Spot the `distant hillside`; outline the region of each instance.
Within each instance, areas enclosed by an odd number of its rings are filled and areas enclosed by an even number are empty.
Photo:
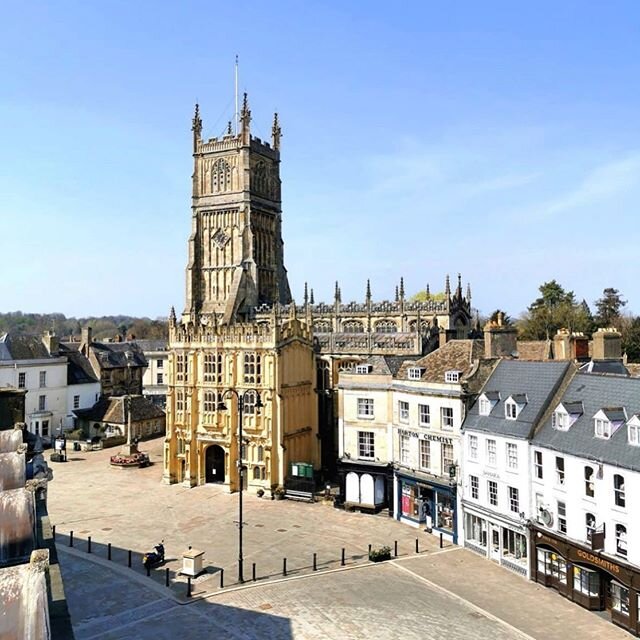
[[[153,320],[146,317],[140,318],[123,315],[77,318],[73,317],[67,318],[64,314],[56,313],[46,314],[15,312],[0,313],[0,333],[15,330],[28,333],[39,334],[53,329],[59,337],[80,336],[81,328],[88,325],[92,327],[94,339],[98,340],[120,336],[127,337],[132,336],[139,339],[168,339],[167,318],[157,318]]]

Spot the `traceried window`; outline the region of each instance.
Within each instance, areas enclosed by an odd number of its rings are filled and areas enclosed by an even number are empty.
[[[538,479],[543,479],[543,456],[541,451],[534,451],[534,461],[535,477]]]
[[[622,507],[626,507],[626,501],[625,486],[624,477],[616,473],[613,478],[614,492],[614,501],[617,506]]]
[[[510,510],[515,513],[519,513],[519,490],[514,487],[508,487],[509,499]]]
[[[374,436],[374,432],[358,431],[358,457],[364,459],[375,459]]]
[[[398,401],[398,407],[399,421],[403,423],[409,423],[409,403],[405,401]]]
[[[375,324],[375,332],[380,333],[397,333],[397,326],[395,322],[391,320],[381,320]]]
[[[313,329],[314,333],[332,333],[332,325],[330,321],[318,321],[313,324]]]
[[[626,526],[620,524],[615,524],[615,532],[616,554],[626,557],[627,555],[627,531]]]
[[[263,462],[264,454],[264,449],[262,445],[259,445],[257,448],[257,461],[259,462]]]
[[[184,411],[184,392],[181,390],[176,390],[176,412],[180,412]]]
[[[454,425],[454,421],[453,408],[449,407],[441,407],[441,427],[444,429],[452,429]]]
[[[26,373],[22,372],[18,374],[18,388],[22,389],[26,387]]]
[[[400,435],[400,462],[405,465],[410,465],[410,439],[408,435]]]
[[[204,394],[204,411],[207,413],[212,413],[216,411],[217,407],[216,405],[217,395],[214,391],[206,391]]]
[[[343,323],[342,329],[344,333],[364,333],[364,326],[362,322],[356,321],[347,321]]]
[[[469,451],[470,459],[477,460],[478,458],[478,437],[474,435],[469,435],[468,441],[469,443]]]
[[[186,363],[186,359],[184,354],[177,353],[176,356],[176,381],[181,382],[187,382]]]
[[[497,482],[488,479],[487,484],[487,493],[490,505],[497,506],[498,502],[498,491]]]
[[[471,499],[479,499],[479,477],[472,475],[469,476],[470,485]]]
[[[594,469],[589,466],[584,466],[584,479],[585,495],[588,497],[594,497]]]
[[[420,466],[422,469],[429,470],[431,467],[431,454],[430,441],[423,439],[419,440],[420,446]]]
[[[256,402],[256,397],[255,392],[251,391],[247,391],[244,396],[243,405],[243,413],[247,415],[253,415],[256,410],[255,406]]]
[[[357,398],[357,414],[359,418],[367,418],[369,419],[374,417],[374,400],[370,398]]]
[[[229,190],[231,187],[231,166],[223,159],[219,159],[213,164],[211,172],[211,190],[215,193]]]
[[[441,445],[442,467],[442,474],[450,474],[450,469],[454,464],[454,458],[453,445],[444,443]]]
[[[517,445],[513,443],[507,443],[506,447],[507,459],[507,468],[513,470],[517,470],[518,466],[518,456]]]
[[[430,426],[430,409],[429,405],[419,404],[419,422],[421,426]]]
[[[497,462],[497,456],[496,441],[492,439],[487,439],[486,444],[486,450],[487,464],[491,466],[496,466]]]
[[[566,535],[567,530],[566,507],[566,503],[561,501],[557,501],[557,512],[558,516],[557,523],[558,531]]]
[[[243,380],[245,384],[261,384],[261,357],[259,354],[251,353],[244,353],[244,371]]]

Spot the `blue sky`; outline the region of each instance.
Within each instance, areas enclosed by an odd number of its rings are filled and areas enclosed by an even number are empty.
[[[384,2],[112,2],[37,2],[5,4],[0,29],[0,311],[60,312],[80,316],[122,313],[155,317],[183,307],[187,238],[190,230],[191,120],[194,101],[200,101],[205,136],[219,135],[233,112],[233,59],[240,55],[240,88],[249,92],[254,134],[267,137],[274,108],[279,111],[283,129],[282,162],[285,259],[294,296],[300,300],[305,280],[314,288],[316,301],[332,299],[334,280],[340,280],[344,300],[363,299],[367,277],[376,299],[391,298],[401,275],[410,294],[426,286],[441,290],[447,272],[471,282],[474,306],[487,313],[499,306],[515,317],[536,297],[539,283],[554,278],[591,304],[608,285],[622,290],[634,312],[640,312],[638,205],[640,201],[640,5],[636,2]]]

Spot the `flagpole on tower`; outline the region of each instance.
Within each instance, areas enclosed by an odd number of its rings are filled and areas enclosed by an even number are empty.
[[[236,53],[235,60],[235,132],[236,136],[238,135],[239,123],[238,98],[238,56]]]

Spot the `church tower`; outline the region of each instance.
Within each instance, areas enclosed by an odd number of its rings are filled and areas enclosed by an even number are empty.
[[[283,256],[283,243],[281,231],[280,127],[276,113],[273,120],[271,144],[252,136],[250,131],[251,113],[245,92],[241,111],[239,130],[234,133],[230,122],[226,134],[220,138],[202,139],[202,122],[197,104],[192,124],[194,164],[192,202],[192,227],[189,243],[185,308],[182,321],[229,324],[250,318],[255,308],[261,304],[290,303],[291,297]]]

